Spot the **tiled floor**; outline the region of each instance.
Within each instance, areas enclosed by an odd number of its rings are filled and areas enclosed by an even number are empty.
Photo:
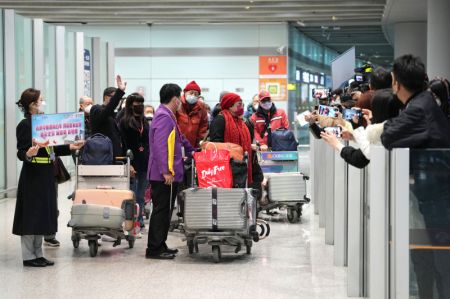
[[[222,263],[214,264],[212,260],[211,248],[201,244],[199,254],[189,255],[181,234],[171,232],[168,242],[169,246],[178,248],[180,252],[174,261],[157,261],[144,259],[146,237],[136,241],[135,248],[129,250],[124,242],[120,247],[113,248],[112,243],[102,242],[98,256],[94,258],[90,258],[87,243],[83,240],[78,250],[73,248],[70,237],[72,231],[66,225],[69,219],[71,201],[64,198],[72,189],[71,183],[60,186],[60,213],[58,238],[62,244],[60,248],[45,248],[45,256],[57,263],[54,267],[40,268],[22,268],[20,238],[11,234],[15,203],[14,199],[0,200],[0,298],[306,298],[346,298],[346,268],[333,267],[333,247],[324,244],[324,229],[318,229],[318,217],[313,214],[313,205],[307,206],[301,224],[288,224],[284,216],[277,216],[271,223],[272,231],[270,237],[254,244],[252,256],[244,253],[236,254],[231,249],[225,249]]]

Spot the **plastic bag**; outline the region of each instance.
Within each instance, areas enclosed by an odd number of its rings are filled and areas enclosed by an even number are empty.
[[[205,150],[207,151],[198,152],[194,153],[194,158],[196,166],[198,180],[198,184],[200,188],[216,187],[227,188],[231,188],[233,183],[231,167],[230,166],[230,155],[229,151],[225,150]]]

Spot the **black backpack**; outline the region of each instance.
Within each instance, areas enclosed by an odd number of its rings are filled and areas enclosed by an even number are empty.
[[[271,139],[272,151],[297,151],[298,142],[296,140],[293,132],[284,128],[280,128],[276,130],[271,132]]]
[[[88,138],[82,150],[81,159],[81,163],[85,165],[108,165],[113,164],[114,157],[113,156],[113,148],[111,139],[103,134],[97,133]]]

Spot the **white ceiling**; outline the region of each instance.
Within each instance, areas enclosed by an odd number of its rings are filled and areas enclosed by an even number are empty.
[[[256,0],[252,1],[230,0],[203,1],[183,0],[77,0],[73,1],[61,0],[12,0],[8,1],[0,0],[0,7],[16,9],[19,14],[32,17],[41,18],[49,22],[80,22],[92,24],[135,24],[150,23],[155,24],[206,23],[237,22],[241,23],[252,22],[269,22],[302,21],[308,26],[335,25],[379,25],[383,13],[386,0],[272,0]]]
[[[392,49],[381,32],[382,19],[386,4],[386,0],[256,0],[249,1],[233,0],[200,1],[188,0],[78,0],[71,1],[65,0],[0,0],[0,7],[15,9],[17,13],[32,18],[40,18],[47,22],[64,24],[73,23],[96,25],[141,24],[182,24],[273,23],[290,22],[314,39],[340,52],[344,51],[356,44],[357,54],[362,54],[368,57],[375,55],[380,57],[378,63],[383,63],[392,58]],[[327,28],[327,34],[323,35],[323,27]]]

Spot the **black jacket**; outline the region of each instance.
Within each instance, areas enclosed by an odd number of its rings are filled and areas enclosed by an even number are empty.
[[[367,166],[370,162],[364,155],[360,149],[356,149],[350,146],[345,146],[342,150],[340,154],[341,157],[349,164],[357,168],[361,169]]]
[[[13,225],[13,234],[18,235],[48,235],[56,233],[58,228],[57,217],[58,213],[57,204],[57,197],[55,175],[55,170],[53,163],[47,164],[39,164],[33,163],[26,159],[26,153],[32,145],[32,136],[31,117],[28,117],[20,122],[16,128],[17,146],[17,156],[19,160],[23,162],[22,168],[20,174],[17,191],[17,197]],[[54,152],[56,156],[70,155],[70,145],[54,146]],[[41,148],[38,153],[37,157],[41,157],[50,158],[45,148]]]
[[[106,105],[94,105],[91,109],[90,113],[91,133],[94,134],[99,133],[104,135],[110,138],[112,142],[113,146],[113,153],[114,157],[123,156],[125,152],[124,150],[120,132],[117,124],[115,120],[115,114],[114,109],[116,108],[124,94],[123,90],[117,89],[114,96],[110,100],[110,102]]]
[[[142,132],[131,127],[125,123],[125,118],[122,118],[119,125],[120,130],[123,137],[125,148],[129,149],[133,152],[134,158],[131,163],[135,170],[139,172],[147,172],[148,167],[149,151],[149,123],[144,119],[143,124]]]
[[[224,142],[225,120],[222,114],[218,114],[214,119],[211,124],[210,131],[210,142]],[[253,180],[253,185],[254,185],[260,188],[260,182],[262,182],[264,178],[262,170],[259,164],[256,152],[253,152],[252,170]],[[245,122],[250,133],[251,140],[255,139],[254,138],[254,128],[253,124],[250,120],[246,120]]]
[[[397,117],[387,120],[384,126],[384,130],[381,139],[382,143],[387,149],[408,147],[413,148],[450,148],[450,128],[448,120],[433,98],[430,92],[424,91],[417,94],[413,95],[406,105],[406,107]]]

